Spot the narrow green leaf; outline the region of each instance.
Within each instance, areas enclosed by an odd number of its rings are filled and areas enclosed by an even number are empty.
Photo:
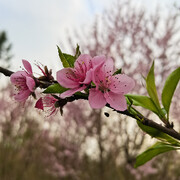
[[[147,126],[145,125],[140,121],[136,121],[139,127],[145,132],[151,136],[157,138],[159,137],[160,131],[152,127]]]
[[[178,148],[173,146],[166,143],[160,142],[158,142],[156,143],[141,154],[137,156],[135,166],[135,168],[144,164],[150,160],[154,157],[158,155],[169,151],[178,149]]]
[[[57,46],[58,50],[59,57],[62,63],[64,68],[69,67],[70,67],[70,65],[65,57],[62,52],[60,48]]]
[[[68,89],[61,86],[60,84],[56,83],[50,86],[42,92],[45,93],[62,93],[66,91],[67,89],[68,91]]]
[[[88,99],[88,94],[87,94],[80,92],[76,92],[75,95],[79,95],[80,96]]]
[[[133,101],[133,105],[138,106],[144,107],[145,108],[157,114],[158,114],[158,110],[156,106],[152,100],[152,99],[146,96],[136,95],[130,94],[126,94],[128,95],[124,95],[129,98]]]
[[[115,71],[113,75],[121,74],[122,73],[122,69],[117,69],[119,70]]]
[[[155,105],[156,105],[158,109],[162,109],[160,108],[160,104],[158,98],[156,87],[155,83],[154,68],[154,60],[153,63],[147,76],[146,81],[146,87],[149,95],[153,101]]]
[[[180,147],[180,141],[177,140],[167,134],[156,129],[155,128],[144,125],[142,122],[138,121],[137,122],[138,126],[145,132],[151,136],[165,142],[171,143],[169,144]]]
[[[81,54],[79,45],[77,44],[75,56],[74,55],[75,61],[80,55]]]
[[[70,67],[74,67],[75,57],[71,55],[64,53],[63,54],[66,59],[66,60],[68,63]]]
[[[167,78],[164,86],[163,89],[161,97],[162,99],[162,103],[166,111],[168,116],[169,116],[169,111],[172,98],[176,88],[180,79],[180,67],[178,68],[170,74]]]

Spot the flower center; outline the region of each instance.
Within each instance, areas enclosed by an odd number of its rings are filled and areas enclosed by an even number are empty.
[[[25,77],[19,77],[17,78],[16,79],[16,85],[15,85],[18,91],[23,90],[24,90],[28,89],[26,84],[26,80]]]
[[[99,85],[99,90],[103,92],[110,91],[109,88],[109,84],[111,84],[111,82],[109,78],[109,76],[105,77],[104,81],[100,80]]]

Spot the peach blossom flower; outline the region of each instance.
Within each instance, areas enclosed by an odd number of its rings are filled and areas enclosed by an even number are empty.
[[[29,96],[34,92],[35,86],[36,85],[34,80],[33,77],[32,69],[31,65],[28,61],[24,60],[22,60],[22,62],[24,66],[25,70],[23,71],[18,71],[14,73],[10,76],[10,79],[13,85],[15,85],[17,88],[18,92],[15,96],[15,100],[22,102],[22,101],[26,101]]]
[[[109,103],[111,107],[117,110],[123,111],[127,109],[127,105],[126,100],[124,95],[130,91],[131,90],[132,90],[135,85],[135,83],[133,79],[124,74],[113,75],[114,71],[113,60],[110,58],[106,60],[105,56],[101,58],[103,58],[105,63],[101,66],[95,66],[92,70],[92,77],[93,81],[96,86],[96,88],[91,88],[89,92],[89,102],[91,107],[96,109],[104,107],[107,103]]]

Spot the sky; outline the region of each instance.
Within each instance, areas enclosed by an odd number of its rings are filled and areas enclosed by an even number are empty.
[[[61,64],[58,57],[56,45],[60,45],[63,50],[68,51],[65,45],[66,41],[67,32],[76,29],[83,29],[85,25],[93,22],[94,17],[99,14],[103,12],[104,8],[108,8],[112,4],[112,0],[45,0],[0,0],[0,31],[4,29],[7,33],[9,41],[13,44],[12,52],[14,56],[12,60],[12,70],[18,70],[22,64],[20,60],[25,59],[32,63],[36,60],[56,70],[62,68]],[[161,4],[167,5],[171,0],[165,0],[161,1],[155,0],[134,0],[135,3],[139,3],[144,5],[151,9],[152,9],[156,6],[157,2]]]
[[[53,1],[45,0],[0,0],[0,30],[5,30],[7,33],[9,41],[13,44],[12,52],[14,56],[12,60],[13,64],[13,69],[18,69],[21,64],[21,59],[26,59],[31,62],[38,61],[44,64],[44,63],[54,67],[57,66],[57,60],[59,65],[61,65],[58,58],[56,45],[60,45],[65,44],[67,32],[72,30],[75,28],[80,28],[79,26],[84,24],[93,20],[94,15],[100,13],[107,4],[108,0],[102,0],[98,1],[98,3],[94,0],[51,0]]]

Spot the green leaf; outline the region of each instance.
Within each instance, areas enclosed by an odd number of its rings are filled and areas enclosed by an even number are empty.
[[[161,108],[161,113],[165,116],[167,113],[168,112],[164,109],[166,108]]]
[[[68,61],[67,60],[59,47],[57,45],[59,57],[61,61],[64,68],[69,67],[70,67],[70,65]]]
[[[149,95],[153,101],[154,103],[157,107],[157,109],[161,109],[160,106],[160,104],[158,98],[156,87],[155,83],[154,70],[154,60],[153,63],[147,76],[146,81],[146,87]]]
[[[87,94],[80,92],[76,92],[75,95],[79,95],[80,96],[88,99],[88,94]]]
[[[133,105],[138,106],[140,106],[150,110],[151,111],[157,114],[158,114],[158,110],[156,106],[152,100],[152,99],[146,96],[138,95],[126,94],[128,95],[124,95],[127,97],[131,99],[133,103]]]
[[[117,69],[119,70],[115,71],[113,75],[121,74],[122,73],[122,69]]]
[[[158,142],[156,143],[145,151],[139,155],[138,155],[136,159],[135,168],[144,164],[150,160],[154,157],[158,155],[169,151],[178,149],[178,148],[173,146],[166,143],[160,142]]]
[[[77,44],[75,56],[74,55],[75,61],[80,55],[81,54],[79,45]]]
[[[160,131],[152,127],[147,126],[142,123],[141,121],[137,121],[138,126],[145,132],[147,133],[153,137],[154,137],[158,138],[160,133]]]
[[[170,74],[167,78],[164,86],[163,89],[161,97],[162,99],[162,103],[167,113],[167,118],[169,115],[169,111],[172,98],[178,83],[180,79],[180,67],[178,68]]]
[[[62,93],[66,91],[67,89],[68,91],[68,89],[61,86],[60,84],[56,83],[50,86],[42,92],[45,93]]]
[[[75,57],[71,55],[64,53],[63,54],[70,67],[74,67]]]
[[[137,121],[138,126],[145,132],[151,136],[156,138],[162,141],[170,143],[172,145],[180,147],[180,141],[179,141],[165,133],[158,130],[152,127],[147,126],[142,123],[141,121]]]

